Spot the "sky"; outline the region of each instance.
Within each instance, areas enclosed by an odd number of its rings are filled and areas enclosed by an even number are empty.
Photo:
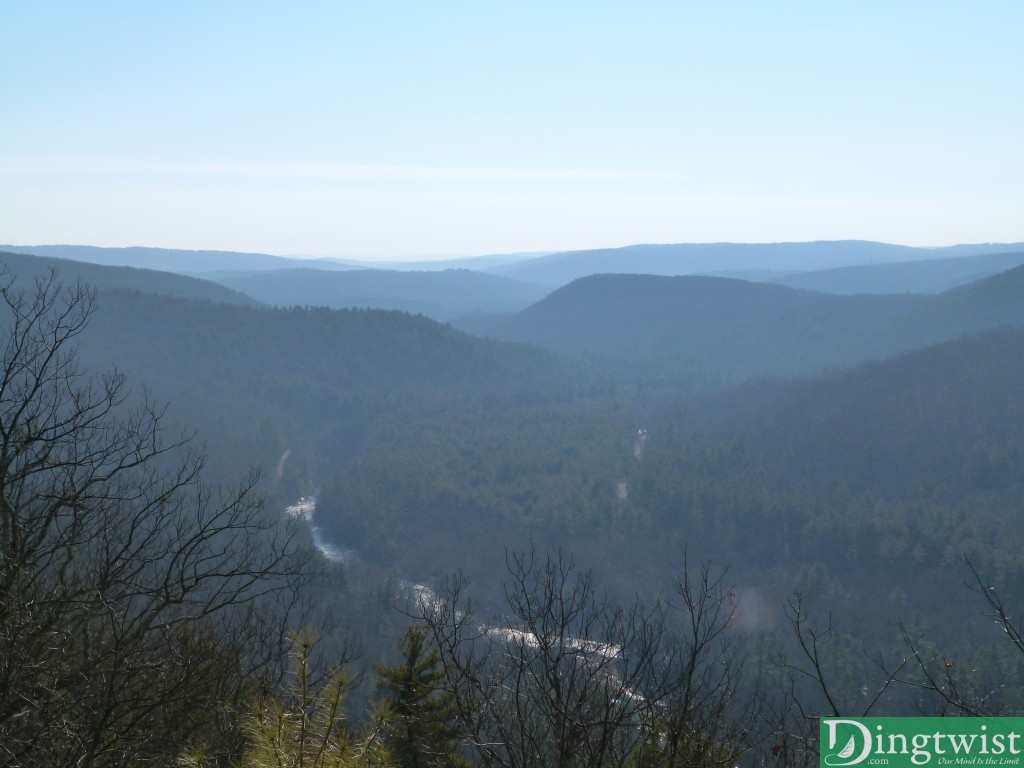
[[[228,250],[377,259],[550,251],[656,243],[865,239],[913,245],[1024,241],[1024,2],[917,0],[700,1],[300,0],[281,2],[210,0],[0,0],[0,242],[19,245],[74,244]]]

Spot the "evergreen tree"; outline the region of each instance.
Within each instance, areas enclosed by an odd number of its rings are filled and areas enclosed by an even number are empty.
[[[343,709],[348,678],[340,667],[331,670],[320,680],[312,674],[310,659],[314,641],[309,635],[301,634],[295,638],[291,682],[282,696],[265,698],[258,702],[242,724],[248,741],[239,768],[381,768],[392,765],[386,750],[381,746],[376,727],[366,734],[357,734],[351,731],[344,716]],[[203,766],[201,759],[187,753],[179,763],[188,766]]]
[[[403,659],[397,666],[374,665],[380,679],[376,686],[391,693],[385,701],[385,741],[389,749],[393,763],[399,768],[458,767],[468,765],[460,756],[457,734],[453,725],[453,707],[449,696],[440,691],[444,675],[438,652],[426,648],[426,631],[421,627],[411,624],[400,637],[399,644]]]

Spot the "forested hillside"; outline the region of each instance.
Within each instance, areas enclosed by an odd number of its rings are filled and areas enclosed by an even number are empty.
[[[322,524],[374,560],[413,566],[416,577],[437,585],[452,568],[464,568],[476,586],[475,599],[496,610],[502,593],[493,573],[506,547],[562,548],[621,600],[638,591],[650,597],[662,594],[663,578],[686,554],[725,567],[746,628],[784,638],[789,622],[783,607],[798,592],[804,609],[828,614],[848,636],[849,672],[854,675],[858,647],[896,656],[905,651],[895,631],[896,622],[941,644],[950,654],[988,658],[984,679],[992,683],[1021,665],[981,618],[976,598],[963,585],[965,555],[1001,595],[1024,593],[1024,484],[1024,395],[1019,385],[1024,369],[1024,330],[1009,329],[961,339],[815,382],[760,381],[732,391],[683,399],[677,408],[641,421],[635,409],[559,410],[536,418],[404,425],[375,437],[370,451],[336,474],[321,495]],[[1016,702],[1021,690],[1006,686],[1003,701]]]
[[[712,381],[738,382],[750,377],[822,374],[870,360],[877,360],[990,328],[1024,323],[1024,304],[1020,300],[1024,270],[1018,268],[936,295],[835,295],[732,279],[688,276],[599,275],[578,280],[514,315],[491,318],[469,318],[459,325],[469,331],[497,338],[531,343],[586,357],[600,365],[623,373],[635,369],[646,373],[652,366],[678,373],[699,372]]]
[[[785,663],[823,615],[838,628],[829,666],[801,679],[828,675],[844,712],[856,709],[867,677],[864,657],[895,660],[920,647],[920,667],[877,705],[887,713],[924,705],[919,689],[962,711],[1021,710],[1023,658],[978,611],[1024,594],[1024,340],[1022,267],[936,296],[837,296],[721,278],[609,275],[579,280],[519,314],[553,349],[473,337],[422,316],[395,311],[258,306],[168,295],[177,283],[136,270],[95,272],[97,291],[75,282],[69,293],[57,287],[48,264],[11,261],[4,289],[7,375],[11,382],[53,359],[58,387],[7,386],[3,419],[23,419],[20,402],[44,398],[24,426],[82,407],[110,386],[109,419],[120,418],[122,403],[142,406],[143,419],[93,427],[0,430],[19,458],[22,439],[53,441],[67,451],[129,431],[152,470],[176,471],[157,441],[195,432],[208,457],[171,488],[187,494],[246,477],[237,505],[255,538],[241,552],[281,534],[288,558],[264,552],[282,579],[300,579],[302,598],[273,591],[273,623],[232,611],[230,643],[257,643],[260,663],[217,643],[230,630],[195,624],[212,645],[164,637],[206,670],[188,685],[226,714],[222,730],[177,723],[149,746],[132,730],[132,749],[180,750],[182,733],[216,741],[225,754],[260,741],[239,731],[275,710],[254,708],[248,686],[260,685],[293,703],[301,688],[281,687],[288,621],[327,622],[327,607],[347,617],[350,635],[328,632],[330,653],[348,659],[362,641],[385,682],[422,663],[421,673],[477,660],[480,674],[498,659],[590,671],[588,695],[602,695],[609,679],[631,680],[632,718],[661,733],[661,699],[685,691],[686,667],[665,673],[665,659],[686,659],[687,620],[722,641],[730,678],[715,688],[718,703],[685,747],[751,755],[798,727],[782,713],[789,695],[820,708],[822,692],[796,686]],[[445,702],[452,729],[441,740],[453,754],[470,748],[480,707],[494,707],[492,729],[515,724],[495,695],[436,678]],[[164,505],[152,502],[176,532],[214,515],[201,557],[235,554],[217,520],[234,520],[211,501]],[[366,755],[397,736],[394,710],[368,712],[374,693],[363,688],[351,698],[368,730],[343,731]],[[146,511],[126,485],[116,487],[117,508],[139,516],[122,532],[154,568]],[[89,624],[93,613],[69,613],[68,602],[55,606],[52,624],[37,625],[19,670],[36,664],[66,615]],[[318,544],[303,514],[281,511],[301,496],[326,540],[349,559],[305,569]],[[949,678],[948,658],[965,659],[963,683],[973,692],[951,702],[926,676],[933,663]],[[665,743],[639,743],[622,727],[624,755],[662,755]],[[50,344],[78,349],[75,365],[32,351]],[[649,667],[630,672],[623,654],[600,649],[630,646]],[[158,588],[145,593],[169,616],[175,609]],[[0,630],[22,631],[4,618],[24,614],[0,606]],[[139,670],[151,670],[152,653],[133,649]],[[299,635],[291,644],[300,662],[312,643]],[[145,690],[145,674],[129,664],[133,690]],[[84,548],[102,518],[83,519]],[[766,377],[788,371],[815,371],[814,378]],[[13,581],[8,597],[37,601]],[[74,499],[60,503],[71,519],[82,512]],[[248,702],[230,710],[221,690]],[[117,619],[135,623],[140,616],[127,609]],[[31,728],[15,735],[30,750]],[[259,481],[245,474],[255,464],[264,470]],[[487,650],[467,657],[467,641]],[[138,586],[128,574],[116,589]],[[743,712],[763,719],[743,726]],[[92,381],[113,366],[121,373]]]
[[[622,369],[652,361],[669,368],[692,368],[729,381],[757,376],[814,372],[881,353],[891,342],[865,330],[882,327],[921,297],[858,296],[842,297],[794,290],[779,286],[713,277],[667,277],[636,275],[599,275],[578,280],[534,305],[483,331],[497,338],[527,342],[562,351],[596,355]]]
[[[149,293],[259,307],[260,302],[243,293],[225,288],[215,283],[169,272],[127,266],[107,266],[60,258],[30,255],[23,253],[0,252],[0,266],[6,268],[8,274],[27,282],[47,275],[55,269],[63,282],[70,283],[78,280],[101,289],[130,289]]]
[[[419,550],[426,543],[445,563],[479,559],[479,548],[501,551],[493,531],[528,531],[535,539],[600,553],[602,542],[615,550],[617,567],[630,562],[627,573],[669,560],[687,542],[695,552],[731,563],[749,578],[781,566],[792,575],[817,561],[831,569],[855,562],[884,569],[892,560],[879,547],[931,547],[927,563],[950,564],[962,551],[996,564],[1003,577],[1018,581],[1024,574],[1016,551],[1024,542],[1006,531],[1018,529],[1024,472],[1024,330],[1006,330],[952,342],[890,361],[868,365],[838,378],[802,383],[764,382],[723,394],[701,396],[651,421],[638,423],[634,411],[552,412],[510,425],[497,418],[474,424],[456,421],[419,432],[414,424],[378,437],[373,451],[340,473],[323,493],[325,524],[375,555],[400,563],[431,559]],[[893,536],[888,527],[909,525],[918,533]],[[957,518],[929,528],[942,513]],[[444,525],[431,532],[432,520]]]
[[[221,273],[214,277],[218,282],[268,304],[280,306],[322,306],[334,308],[370,308],[399,310],[415,314],[422,314],[440,321],[447,321],[468,313],[516,311],[540,299],[548,290],[543,286],[465,269],[450,269],[435,271],[364,269],[333,271],[306,268],[248,273]]]
[[[687,540],[721,560],[750,546],[785,545],[769,536],[732,542],[713,525],[676,524],[674,501],[713,485],[725,510],[747,509],[734,494],[802,495],[814,505],[946,496],[969,505],[981,494],[996,494],[1003,514],[1014,495],[1021,436],[1017,426],[1020,335],[1007,331],[962,340],[884,363],[874,363],[838,378],[800,383],[761,381],[717,396],[676,377],[676,409],[663,410],[672,377],[658,374],[654,400],[635,376],[628,386],[534,348],[475,339],[424,318],[384,310],[258,309],[121,290],[102,290],[82,346],[83,360],[97,371],[114,364],[170,407],[176,423],[199,433],[226,476],[261,463],[285,501],[323,486],[317,520],[341,544],[414,578],[436,578],[458,564],[486,570],[507,545],[539,541],[571,547],[598,563],[610,547],[618,564],[649,551],[638,571],[658,569]],[[758,373],[827,356],[834,366],[849,366],[857,354],[835,340],[837,332],[865,339],[864,318],[870,316],[877,346],[894,344],[881,328],[910,327],[915,333],[951,336],[1017,318],[1024,270],[1018,269],[936,297],[838,297],[718,278],[596,277],[574,283],[531,309],[547,321],[536,326],[562,338],[597,339],[671,372],[680,366],[680,345],[696,351],[724,371],[742,359]],[[548,305],[579,308],[579,316],[542,314]],[[750,531],[742,516],[728,530]],[[691,329],[677,336],[665,330],[675,325]]]
[[[1019,587],[1024,571],[1010,550],[1021,545],[1016,536],[1024,492],[1024,398],[1018,383],[1024,371],[1024,330],[1014,328],[954,341],[886,362],[868,365],[838,378],[806,383],[752,385],[725,397],[709,398],[671,415],[651,431],[645,461],[639,465],[633,502],[661,525],[695,530],[684,523],[690,513],[700,516],[699,537],[719,550],[732,531],[745,539],[733,543],[748,565],[756,552],[771,560],[799,546],[803,558],[814,552],[834,565],[847,557],[877,559],[872,566],[884,569],[893,559],[879,548],[932,547],[922,562],[951,562],[964,552],[990,561]],[[777,516],[730,520],[738,494],[773,501]],[[712,499],[719,514],[710,514],[704,503]],[[797,512],[803,522],[795,528],[791,512]],[[825,537],[815,545],[813,531]],[[833,522],[823,526],[818,514]]]
[[[1011,269],[1024,263],[1024,251],[1010,251],[976,255],[880,264],[865,264],[825,270],[815,270],[782,276],[768,277],[766,281],[795,288],[842,294],[875,293],[937,293]]]
[[[1024,768],[1024,2],[733,1],[378,2],[363,0],[0,0],[0,768]]]
[[[422,317],[378,310],[252,309],[211,302],[196,302],[123,291],[103,291],[98,298],[99,307],[82,342],[84,359],[98,368],[116,364],[134,380],[149,387],[155,397],[171,403],[180,423],[192,426],[234,470],[253,462],[272,467],[287,453],[295,495],[310,492],[323,471],[355,454],[371,426],[384,415],[440,408],[499,410],[519,400],[573,398],[582,386],[569,367],[542,350],[474,339]]]
[[[764,479],[774,491],[793,485],[833,499],[844,494],[903,498],[916,494],[957,494],[1014,489],[1022,478],[1011,469],[1022,461],[1017,451],[1024,445],[1024,400],[1019,383],[1024,375],[1024,327],[993,331],[948,342],[884,362],[868,364],[839,377],[795,383],[763,382],[750,384],[726,396],[708,396],[664,419],[660,433],[676,447],[664,454],[652,437],[652,455],[674,456],[674,461],[685,464],[682,435],[688,445],[712,442],[733,447],[735,468]]]

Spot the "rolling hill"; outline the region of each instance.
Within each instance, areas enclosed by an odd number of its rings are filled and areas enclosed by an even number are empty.
[[[127,289],[154,294],[251,306],[259,306],[260,302],[244,294],[211,282],[173,273],[133,267],[114,267],[66,259],[17,253],[0,252],[0,264],[19,280],[28,281],[48,275],[51,270],[57,270],[59,281],[67,283],[79,280],[102,290]]]
[[[741,380],[749,377],[807,375],[887,357],[989,328],[1024,323],[1024,269],[1018,268],[939,295],[836,295],[723,278],[685,276],[597,275],[575,281],[516,314],[504,317],[467,319],[460,328],[501,339],[531,343],[559,351],[577,353],[619,369],[658,366],[667,371],[699,368],[726,380]]]
[[[0,245],[0,250],[80,261],[111,266],[129,266],[176,273],[199,275],[203,273],[220,271],[293,269],[299,267],[323,269],[349,269],[350,265],[342,261],[326,259],[296,259],[265,254],[210,250],[187,250],[146,247],[130,247],[116,248],[79,245],[46,245],[28,246]]]
[[[1011,269],[1024,263],[1024,251],[1017,251],[938,259],[928,259],[887,264],[872,264],[806,272],[767,278],[768,282],[795,288],[842,294],[873,293],[936,293]]]
[[[333,308],[371,308],[400,310],[445,321],[473,312],[508,312],[523,308],[541,298],[547,292],[542,286],[466,269],[431,271],[365,270],[330,271],[307,269],[289,269],[248,273],[220,273],[212,278],[218,282],[268,304],[280,306],[325,306]]]
[[[918,610],[968,634],[977,626],[957,620],[971,610],[969,594],[957,591],[959,557],[968,552],[983,571],[1012,595],[1024,587],[1020,509],[1024,488],[1024,328],[1007,328],[954,340],[818,380],[753,382],[732,390],[679,399],[677,406],[631,422],[630,411],[562,409],[531,420],[494,418],[396,426],[375,436],[369,451],[337,472],[321,494],[322,525],[338,538],[410,578],[437,579],[461,567],[479,584],[491,578],[505,546],[565,547],[621,594],[646,593],[686,550],[693,559],[729,569],[729,577],[777,607],[796,590],[861,637],[892,638],[892,622]]]
[[[579,278],[595,274],[645,274],[670,276],[715,273],[736,270],[784,270],[793,272],[880,263],[899,262],[923,259],[929,260],[1024,250],[1024,244],[999,244],[959,245],[940,248],[923,248],[864,241],[822,241],[812,242],[755,244],[735,243],[652,245],[635,245],[619,248],[563,252],[494,268],[493,273],[558,287]]]
[[[646,591],[677,562],[684,545],[698,558],[732,566],[750,590],[777,602],[796,589],[817,589],[837,618],[891,633],[891,620],[908,604],[953,627],[965,605],[932,588],[964,551],[1010,591],[1024,589],[1020,518],[1024,456],[1024,414],[1019,383],[1024,373],[1024,266],[937,295],[841,296],[724,278],[603,275],[579,279],[518,313],[495,321],[495,332],[577,355],[651,366],[699,365],[735,382],[746,377],[846,370],[838,375],[803,381],[762,380],[694,399],[673,380],[675,411],[648,404],[640,387],[616,389],[614,377],[590,376],[546,349],[471,337],[426,318],[382,310],[276,309],[160,295],[138,282],[132,290],[108,285],[82,343],[82,361],[93,371],[116,365],[160,402],[169,401],[168,432],[195,428],[209,447],[214,479],[231,478],[253,463],[262,464],[278,498],[291,499],[319,487],[318,526],[400,578],[436,580],[460,566],[492,578],[505,546],[567,547],[620,594]],[[99,270],[97,279],[168,279],[134,270]]]
[[[792,485],[833,500],[869,492],[879,499],[940,492],[948,496],[1015,486],[1024,489],[1023,477],[1012,468],[1024,463],[1024,326],[995,329],[951,340],[879,362],[868,363],[835,377],[805,381],[752,383],[733,392],[701,398],[651,431],[649,458],[665,450],[670,462],[685,462],[691,448],[702,451],[710,445],[732,445],[739,451],[727,465],[769,484],[776,491]]]
[[[174,425],[197,430],[230,475],[253,464],[273,467],[283,455],[289,455],[298,492],[307,493],[318,475],[353,455],[378,420],[406,413],[513,408],[517,402],[561,402],[581,385],[577,372],[546,350],[473,338],[424,317],[382,310],[270,309],[152,295],[136,291],[110,290],[101,293],[99,306],[81,340],[82,359],[89,368],[98,372],[116,365],[137,387],[145,387],[158,402],[170,402]]]

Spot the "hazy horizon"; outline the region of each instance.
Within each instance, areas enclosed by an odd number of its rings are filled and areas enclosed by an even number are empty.
[[[919,246],[1024,240],[1024,148],[1017,133],[1024,114],[1024,58],[1015,36],[1024,23],[1024,5],[1012,2],[836,2],[522,3],[506,5],[462,3],[187,3],[48,0],[0,5],[0,94],[6,118],[0,126],[0,241],[227,250],[369,260],[425,259],[618,247],[637,243],[770,242],[859,239]]]
[[[594,250],[615,250],[637,246],[665,246],[684,245],[688,246],[743,245],[777,245],[837,242],[859,242],[855,239],[844,240],[788,241],[760,242],[725,241],[689,243],[630,243],[625,245],[580,249],[527,251],[511,253],[505,252],[490,252],[467,254],[411,254],[403,256],[318,255],[299,253],[274,253],[266,251],[235,251],[231,249],[209,248],[171,248],[159,245],[145,245],[105,246],[88,243],[20,243],[0,244],[0,248],[57,248],[138,249],[166,250],[188,252],[217,251],[242,254],[249,253],[288,259],[333,261],[372,265],[434,263],[492,259],[527,260],[560,253]],[[915,247],[924,250],[940,250],[944,248],[959,246],[969,246],[1016,245],[1015,241],[956,243],[951,242],[930,246],[915,246],[905,243],[884,243],[880,241],[859,241],[878,243],[884,245]]]

